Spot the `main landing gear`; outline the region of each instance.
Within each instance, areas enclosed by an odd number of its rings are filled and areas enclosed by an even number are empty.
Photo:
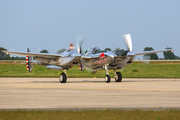
[[[121,82],[122,80],[122,74],[120,72],[116,72],[116,70],[114,70],[115,80],[117,82]]]
[[[105,81],[107,83],[109,83],[111,80],[110,76],[108,72],[107,66],[105,65],[106,74]]]
[[[66,70],[67,69],[63,70],[64,72],[60,74],[59,79],[60,83],[66,83],[67,79]]]
[[[122,80],[122,74],[120,72],[116,72],[116,69],[114,69],[114,74],[116,83],[117,82],[121,82]],[[105,81],[107,83],[109,83],[111,80],[111,78],[108,72],[107,66],[105,65],[106,74]]]

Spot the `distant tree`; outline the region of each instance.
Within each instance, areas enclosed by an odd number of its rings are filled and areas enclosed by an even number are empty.
[[[14,55],[12,58],[11,56],[11,60],[15,60],[15,59]]]
[[[159,59],[156,53],[152,53],[154,54],[148,54],[143,56],[143,58],[151,60],[155,60]],[[144,51],[151,51],[155,50],[151,47],[148,47],[144,48]]]
[[[111,51],[111,49],[109,48],[104,49],[107,51]]]
[[[45,50],[40,51],[40,53],[49,53],[48,50],[44,49]]]
[[[10,59],[10,54],[3,53],[2,51],[6,51],[8,50],[2,47],[0,47],[0,60],[10,60],[11,58]]]
[[[88,51],[87,49],[85,52],[85,55]]]
[[[180,59],[180,57],[179,57],[175,55],[174,54],[172,51],[165,51],[167,52],[163,52],[164,58],[165,59],[167,60],[172,59]],[[169,47],[168,47],[165,49],[173,49]]]
[[[14,56],[10,58],[12,59],[10,60],[26,60],[26,57],[20,57],[16,56],[15,58]]]
[[[112,51],[115,52],[121,49],[118,47],[114,49],[116,50]]]
[[[180,57],[175,55],[175,59],[180,59]]]
[[[59,54],[65,51],[67,51],[67,49],[63,48],[57,51],[58,55]]]

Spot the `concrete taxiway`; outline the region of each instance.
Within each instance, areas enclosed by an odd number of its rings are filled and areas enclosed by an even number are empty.
[[[136,78],[138,79],[130,78],[124,78],[122,82],[118,83],[114,81],[114,78],[111,78],[111,83],[105,83],[103,78],[68,78],[67,83],[59,83],[59,78],[0,78],[0,109],[105,109],[114,109],[118,108],[123,109],[165,109],[180,109],[180,79],[152,79]]]

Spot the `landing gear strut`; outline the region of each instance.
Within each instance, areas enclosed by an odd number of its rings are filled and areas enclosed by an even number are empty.
[[[122,74],[120,72],[116,72],[116,70],[114,70],[115,80],[117,82],[121,82],[122,80]]]
[[[66,68],[63,73],[60,74],[59,79],[60,83],[66,83],[67,79],[66,70]]]
[[[109,83],[111,80],[110,76],[108,72],[107,66],[105,65],[106,74],[105,81],[107,83]]]

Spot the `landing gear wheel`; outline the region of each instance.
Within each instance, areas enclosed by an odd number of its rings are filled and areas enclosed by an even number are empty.
[[[59,77],[60,84],[61,83],[66,83],[67,77],[65,73],[61,73]]]
[[[110,76],[111,75],[106,75],[105,80],[106,83],[109,83],[111,79]]]
[[[122,80],[122,74],[120,72],[116,72],[115,81],[117,82],[121,82]]]

